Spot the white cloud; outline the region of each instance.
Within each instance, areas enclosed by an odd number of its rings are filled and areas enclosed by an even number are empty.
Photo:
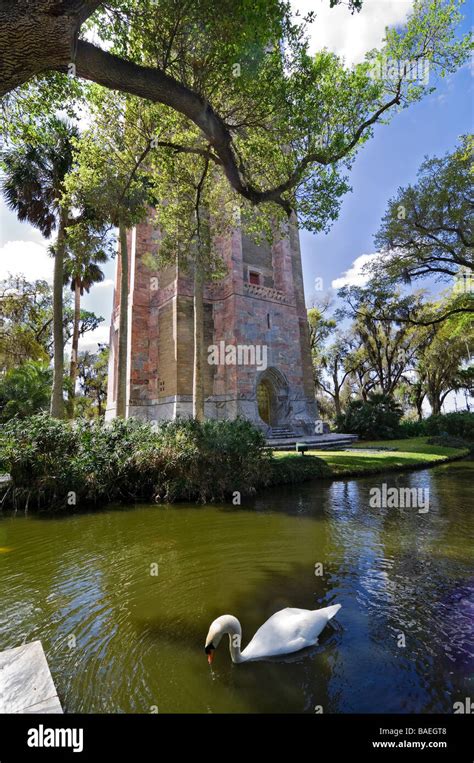
[[[365,286],[367,283],[370,277],[368,273],[364,272],[364,267],[370,263],[374,263],[374,258],[378,258],[382,255],[378,252],[375,253],[363,254],[356,258],[349,269],[340,277],[333,280],[331,284],[332,288],[337,289],[341,288],[344,286]]]
[[[81,352],[84,351],[96,352],[98,348],[97,344],[108,344],[110,337],[110,328],[108,322],[106,321],[93,331],[87,333],[82,337],[80,339],[80,344],[79,348]]]
[[[310,29],[310,49],[312,53],[325,48],[343,57],[348,65],[362,61],[367,51],[381,46],[386,27],[403,24],[413,6],[413,0],[364,0],[361,12],[351,14],[346,5],[342,4],[331,9],[328,0],[292,0],[293,9],[303,16],[310,11],[316,11],[316,18]]]
[[[109,289],[114,287],[114,280],[111,278],[105,278],[102,282],[96,283],[92,286],[94,290],[101,289]]]
[[[34,241],[20,240],[12,240],[5,243],[0,249],[0,278],[6,278],[10,273],[14,275],[21,274],[28,280],[44,279],[51,283],[53,275],[53,259],[47,254],[47,243],[41,244]]]

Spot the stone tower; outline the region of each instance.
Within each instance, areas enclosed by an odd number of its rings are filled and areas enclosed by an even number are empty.
[[[227,274],[223,280],[207,284],[205,291],[205,348],[204,381],[206,418],[231,419],[239,415],[251,420],[267,434],[289,431],[295,434],[313,434],[317,414],[315,401],[298,232],[297,226],[291,222],[284,237],[270,245],[259,246],[239,228],[215,241],[226,264]],[[129,349],[127,373],[127,415],[154,421],[192,415],[193,361],[193,290],[192,273],[180,271],[179,266],[169,266],[159,271],[150,268],[150,257],[159,247],[159,231],[149,222],[137,225],[128,235],[129,253]],[[120,263],[118,259],[111,329],[108,400],[106,418],[115,416],[117,379],[118,322],[120,307]]]

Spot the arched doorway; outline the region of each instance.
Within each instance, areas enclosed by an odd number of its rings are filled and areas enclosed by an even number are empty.
[[[257,379],[256,394],[258,413],[260,419],[269,426],[278,426],[287,423],[290,408],[289,403],[289,385],[284,375],[275,368],[270,367],[260,374]]]
[[[257,403],[259,416],[267,425],[271,426],[271,392],[268,383],[265,381],[261,381],[257,386]]]

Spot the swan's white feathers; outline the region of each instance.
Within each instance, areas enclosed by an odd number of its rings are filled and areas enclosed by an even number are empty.
[[[278,655],[290,653],[316,644],[319,635],[327,623],[336,613],[341,605],[335,605],[318,610],[309,610],[294,608],[286,608],[274,614],[258,629],[253,638],[241,654],[243,660],[255,660]]]

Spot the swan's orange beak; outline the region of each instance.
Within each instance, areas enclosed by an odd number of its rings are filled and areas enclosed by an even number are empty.
[[[208,664],[211,665],[213,660],[215,648],[213,644],[209,643],[205,648],[205,652],[208,658]]]

